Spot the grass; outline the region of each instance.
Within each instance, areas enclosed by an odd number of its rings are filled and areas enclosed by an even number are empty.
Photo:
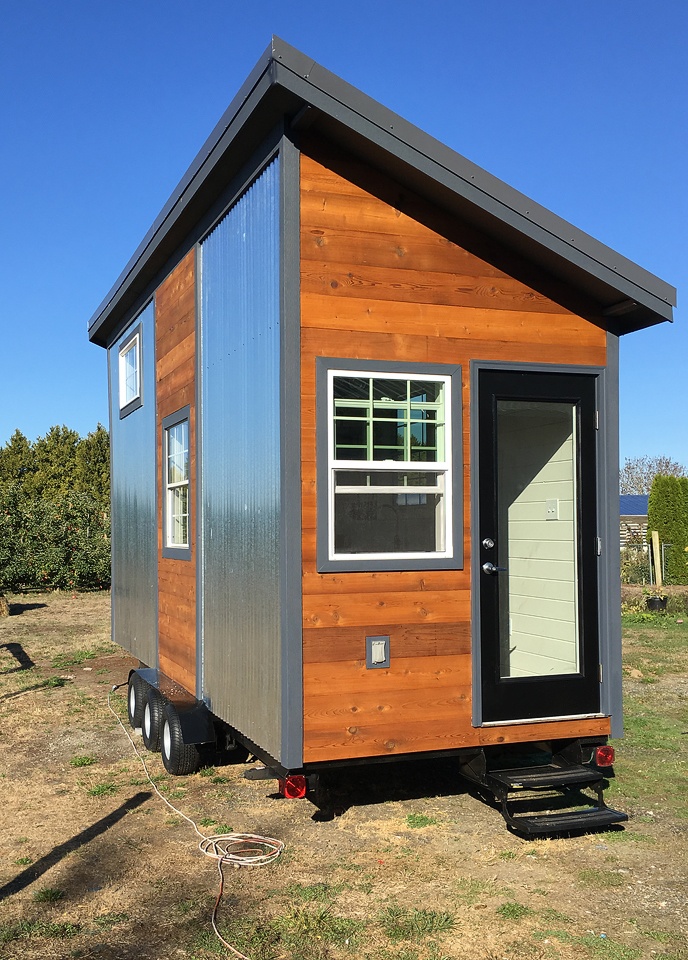
[[[618,942],[602,933],[587,933],[583,935],[574,935],[567,931],[557,930],[533,931],[533,937],[538,940],[556,940],[560,943],[569,945],[575,948],[583,947],[587,950],[588,956],[596,960],[638,960],[643,954],[642,950]],[[576,956],[580,952],[576,950]]]
[[[685,703],[680,696],[669,692],[659,698],[655,684],[649,688],[632,682],[625,692],[624,703],[625,738],[617,744],[616,780],[612,781],[608,794],[611,802],[637,801],[650,807],[660,797],[663,808],[682,819],[688,819],[688,792],[685,788],[686,739]],[[627,667],[635,667],[647,678],[665,682],[688,673],[688,623],[676,624],[671,616],[657,617],[653,622],[633,625],[624,617],[624,662]]]
[[[496,911],[498,915],[507,920],[520,920],[524,917],[533,914],[532,909],[517,902],[506,902],[498,907]]]
[[[493,894],[494,890],[494,885],[489,882],[483,881],[470,877],[459,877],[455,883],[455,888],[458,900],[467,905],[474,905],[484,898]]]
[[[4,944],[27,939],[39,937],[47,939],[67,939],[75,936],[81,931],[81,925],[72,923],[55,923],[42,920],[28,920],[27,919],[12,922],[0,923],[0,944]]]
[[[56,903],[64,898],[64,892],[58,888],[45,887],[34,891],[32,899],[38,903]]]
[[[110,796],[116,793],[119,789],[117,785],[111,782],[103,782],[87,790],[88,796],[99,797]]]
[[[308,903],[312,902],[325,903],[331,903],[344,889],[345,885],[342,883],[334,885],[325,882],[306,885],[300,884],[291,884],[287,887],[286,892],[289,897]]]
[[[685,648],[688,641],[688,620],[681,624],[676,623],[674,617],[663,615],[641,614],[634,617],[627,615],[621,618],[624,629],[624,666],[628,669],[639,669],[646,677],[650,676],[656,679],[671,673],[680,673],[685,663]],[[639,623],[636,618],[642,617]]]
[[[337,915],[327,906],[299,906],[273,918],[237,917],[220,927],[223,937],[237,950],[251,957],[251,960],[273,960],[281,956],[289,956],[291,960],[327,960],[331,957],[330,946],[348,951],[353,950],[364,927],[363,922]],[[226,956],[226,952],[210,931],[205,931],[195,938],[192,950],[203,951],[202,956],[210,953]]]
[[[65,669],[71,666],[80,665],[89,660],[95,659],[98,654],[93,650],[76,650],[69,653],[59,653],[52,658],[51,665],[53,669]]]
[[[416,829],[434,825],[437,825],[438,819],[422,814],[411,813],[406,816],[406,825],[411,828]]]
[[[385,934],[389,940],[395,942],[403,940],[418,940],[433,934],[443,933],[451,931],[455,925],[455,917],[451,912],[420,909],[409,909],[396,905],[389,905],[380,916],[380,922]]]
[[[628,878],[618,872],[596,868],[589,868],[579,872],[578,877],[581,883],[597,889],[604,889],[624,886],[628,884]]]
[[[590,837],[524,842],[509,837],[498,814],[459,791],[422,798],[380,794],[374,810],[355,804],[332,824],[310,824],[310,809],[293,804],[293,819],[282,812],[286,805],[261,806],[266,785],[236,785],[229,800],[219,778],[227,770],[217,765],[181,782],[162,773],[154,776],[171,797],[183,789],[204,833],[227,833],[233,829],[222,820],[245,820],[255,792],[260,815],[245,826],[289,840],[284,860],[263,871],[227,871],[227,891],[219,915],[224,937],[253,960],[455,960],[460,957],[524,960],[636,960],[655,951],[665,960],[688,960],[686,937],[654,929],[674,923],[671,897],[663,912],[628,895],[625,886],[645,877],[647,855],[659,867],[651,876],[662,899],[667,845],[682,851],[683,836],[675,815],[684,807],[686,724],[681,689],[671,678],[688,674],[688,633],[666,617],[661,627],[648,620],[626,626],[626,646],[633,664],[655,684],[629,679],[626,699],[627,737],[617,745],[616,779],[612,787],[621,808],[633,814],[629,827]],[[30,901],[38,880],[22,896],[9,898],[0,928],[0,956],[89,956],[97,942],[101,950],[132,951],[145,919],[160,938],[159,955],[171,955],[177,947],[191,960],[214,960],[228,955],[210,929],[209,916],[215,894],[212,868],[198,882],[172,859],[159,888],[144,878],[149,900],[136,901],[136,915],[112,912],[112,887],[89,894],[90,912],[75,924],[47,923],[72,917],[72,890],[65,884],[65,899]],[[94,770],[69,776],[84,794],[105,798],[119,789],[120,798],[91,805],[105,811],[130,795],[128,786],[148,783],[120,759],[116,761],[93,740],[94,756],[73,757],[74,741],[63,742],[60,765],[93,766]],[[95,732],[112,738],[110,718],[99,721],[102,698],[84,696],[79,689],[93,691],[93,677],[75,668],[76,680],[62,693],[37,693],[22,700],[46,733],[55,710],[64,718],[70,706],[82,706]],[[132,848],[126,851],[126,880],[135,885],[141,860],[135,852],[150,844],[169,843],[174,858],[182,831],[165,830],[167,811],[154,800],[125,821]],[[8,837],[7,864],[30,839]],[[31,651],[48,673],[51,657],[61,649],[54,645],[47,652]],[[4,679],[7,691],[29,683],[21,674]],[[83,634],[70,643],[84,649],[97,643]],[[29,810],[13,829],[24,831],[31,822]],[[117,823],[109,836],[121,843],[122,831]],[[149,827],[146,841],[136,831],[139,822]],[[32,835],[27,851],[38,849],[38,836]],[[15,874],[32,860],[20,857]],[[84,721],[67,721],[75,731]]]
[[[300,940],[315,940],[322,939],[333,944],[350,945],[352,940],[363,926],[362,922],[335,914],[329,906],[319,905],[315,907],[298,906],[288,911],[284,916],[277,918],[275,922],[287,946],[292,945]]]
[[[97,762],[97,758],[93,756],[85,755],[81,755],[72,757],[70,761],[70,765],[74,767],[84,767],[93,765]]]
[[[125,913],[107,913],[94,918],[93,922],[96,927],[102,930],[109,930],[116,926],[129,920],[129,915]]]

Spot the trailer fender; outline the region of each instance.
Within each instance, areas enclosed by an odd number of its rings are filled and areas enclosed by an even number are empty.
[[[216,734],[212,714],[206,705],[157,669],[142,665],[133,672],[150,686],[158,690],[165,703],[171,703],[178,714],[183,742],[196,745],[216,742]]]

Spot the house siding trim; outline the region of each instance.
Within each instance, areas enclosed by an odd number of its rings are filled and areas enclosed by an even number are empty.
[[[303,659],[302,602],[301,429],[300,384],[301,361],[300,246],[300,151],[285,131],[280,143],[280,294],[281,410],[280,443],[281,448],[280,593],[282,711],[281,732],[281,763],[286,768],[296,769],[303,765]]]

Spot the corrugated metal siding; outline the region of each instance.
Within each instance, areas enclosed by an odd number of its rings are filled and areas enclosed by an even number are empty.
[[[155,434],[155,370],[154,309],[152,302],[138,318],[142,328],[143,369],[142,374],[142,405],[123,419],[119,419],[119,347],[131,332],[132,326],[110,347],[111,407],[110,421],[113,465],[112,472],[113,640],[151,667],[157,664],[157,550]]]
[[[275,159],[255,180],[201,246],[201,338],[202,404],[201,411],[202,505],[202,656],[203,690],[212,710],[279,760],[281,728],[280,625],[279,561],[280,545],[279,160]]]

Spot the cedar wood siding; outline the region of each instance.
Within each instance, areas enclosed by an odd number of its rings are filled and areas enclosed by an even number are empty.
[[[156,404],[158,511],[158,598],[159,622],[158,659],[160,671],[192,693],[196,691],[196,583],[195,542],[196,520],[194,509],[196,485],[195,392],[195,251],[193,248],[156,290],[155,301],[156,339]],[[163,533],[162,500],[164,495],[162,476],[162,419],[186,406],[190,406],[189,429],[190,461],[190,560],[162,557]]]
[[[609,734],[609,720],[602,719],[472,728],[471,711],[469,362],[473,359],[541,363],[605,365],[606,331],[544,295],[543,288],[571,306],[571,295],[548,278],[535,278],[528,263],[511,261],[470,230],[372,169],[312,138],[301,143],[301,317],[304,762],[442,750],[489,743]],[[462,365],[464,517],[464,569],[320,574],[316,570],[315,360],[316,356],[454,364]],[[390,635],[391,668],[366,670],[365,635]]]

